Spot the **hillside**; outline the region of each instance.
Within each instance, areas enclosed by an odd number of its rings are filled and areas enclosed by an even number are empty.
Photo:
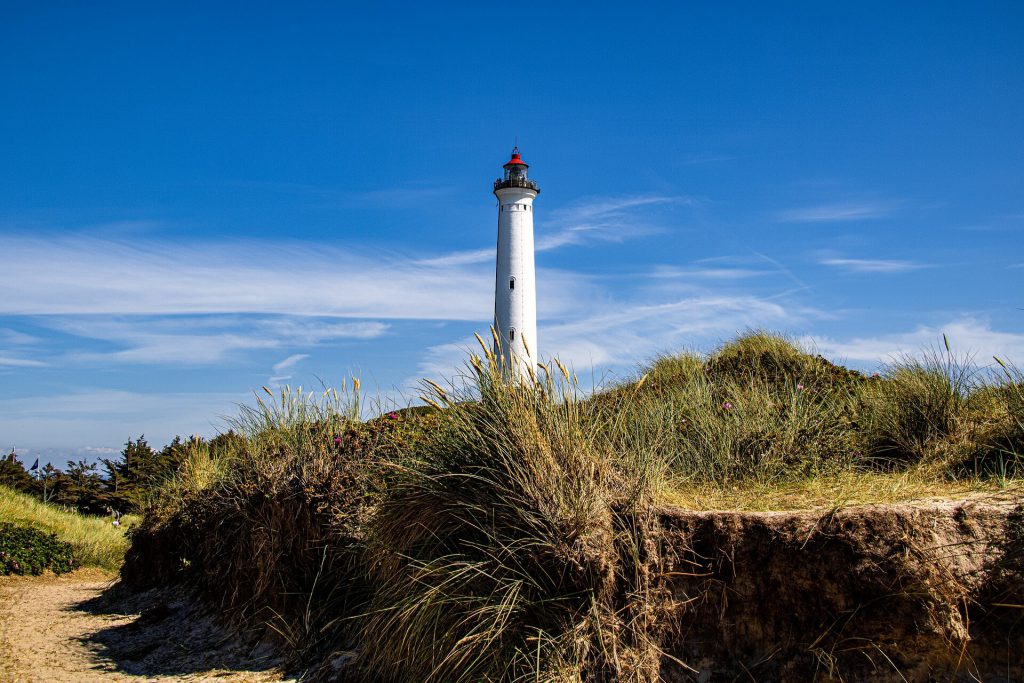
[[[125,516],[120,527],[111,526],[111,519],[84,515],[42,502],[31,496],[0,485],[0,522],[10,522],[34,527],[57,536],[61,540],[71,544],[77,559],[85,566],[96,567],[116,572],[120,567],[129,544],[125,531],[140,518],[136,516]]]
[[[390,412],[370,421],[358,420],[359,393],[287,391],[241,413],[233,427],[238,436],[215,451],[197,442],[176,477],[147,510],[121,574],[129,587],[190,585],[217,605],[236,628],[277,641],[293,665],[331,677],[392,681],[599,681],[710,680],[760,667],[767,680],[891,680],[1019,675],[1007,653],[1024,646],[1018,627],[1024,557],[1020,554],[1024,404],[1020,374],[1006,366],[982,372],[957,359],[947,347],[866,377],[768,335],[751,333],[706,356],[684,354],[660,358],[633,380],[590,394],[579,391],[573,373],[557,361],[541,367],[535,383],[508,382],[485,344],[461,381],[423,385],[428,410]],[[892,616],[886,629],[875,613]]]

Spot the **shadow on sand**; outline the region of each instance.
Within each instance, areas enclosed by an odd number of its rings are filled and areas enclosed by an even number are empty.
[[[255,681],[280,681],[280,663],[265,645],[247,646],[223,628],[184,591],[173,589],[157,589],[135,593],[117,582],[94,598],[73,605],[68,608],[115,622],[110,626],[83,636],[79,640],[96,655],[96,670],[115,671],[137,676],[186,676],[206,673],[219,679]]]

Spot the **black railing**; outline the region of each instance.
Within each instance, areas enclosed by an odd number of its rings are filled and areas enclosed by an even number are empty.
[[[524,178],[511,178],[507,179],[499,178],[494,183],[494,190],[505,188],[516,187],[531,189],[539,193],[539,188],[536,181]]]

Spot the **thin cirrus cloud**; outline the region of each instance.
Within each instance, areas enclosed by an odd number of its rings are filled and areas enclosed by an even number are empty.
[[[31,316],[37,325],[79,339],[52,357],[32,361],[19,352],[0,353],[0,366],[10,368],[42,367],[48,361],[75,364],[105,362],[147,364],[182,363],[191,366],[244,360],[246,352],[278,349],[299,351],[318,344],[343,339],[369,339],[387,334],[390,319],[486,321],[492,306],[493,271],[481,265],[428,263],[397,254],[365,255],[351,251],[323,249],[295,243],[254,242],[240,248],[224,243],[173,244],[143,239],[129,243],[105,239],[69,237],[46,240],[24,237],[0,237],[0,251],[11,256],[6,276],[0,284],[0,315]],[[546,314],[559,316],[595,289],[586,275],[547,269],[542,274],[549,285],[541,294]],[[31,343],[35,338],[20,332],[4,331],[8,347]]]
[[[38,367],[44,367],[48,364],[38,360],[28,359],[4,355],[0,355],[0,367],[19,367],[23,368]]]
[[[768,276],[776,274],[777,270],[725,266],[721,267],[706,267],[696,266],[682,267],[663,265],[658,265],[652,269],[649,276],[656,279],[674,280],[679,279],[718,280],[740,280]]]
[[[292,379],[293,375],[289,373],[283,374],[292,369],[303,360],[309,357],[309,354],[300,354],[293,354],[273,365],[272,370],[274,374],[268,378],[268,383],[274,385]]]
[[[137,317],[74,316],[50,318],[43,323],[56,331],[83,339],[97,340],[115,348],[107,350],[69,353],[66,359],[77,362],[127,363],[150,364],[173,363],[193,366],[238,360],[240,353],[259,350],[305,347],[342,339],[372,339],[387,333],[388,324],[374,321],[345,322],[304,317],[254,318],[247,316],[195,316]],[[281,369],[292,366],[306,356],[296,354],[281,362],[291,361]]]
[[[871,259],[841,258],[826,258],[819,260],[820,264],[852,272],[863,273],[899,273],[917,270],[930,267],[924,264],[903,260]]]
[[[301,361],[309,357],[309,354],[293,354],[274,365],[273,368],[274,373],[280,374],[286,370],[291,368]]]
[[[869,201],[851,202],[832,203],[785,210],[777,212],[774,217],[777,222],[803,223],[820,223],[853,221],[883,218],[891,214],[895,208],[895,204],[891,202]]]
[[[429,261],[387,252],[368,253],[288,242],[256,242],[243,245],[199,242],[184,244],[155,241],[122,242],[92,238],[38,239],[0,236],[0,252],[10,257],[4,279],[0,284],[0,315],[24,316],[123,315],[193,315],[260,314],[394,320],[399,319],[476,321],[486,317],[493,304],[493,271],[479,264],[455,262],[447,258]],[[558,315],[573,305],[572,289],[551,289],[544,304],[550,315]],[[585,278],[566,271],[548,271],[562,286]]]
[[[0,315],[132,314],[137,315],[218,314],[232,313],[335,316],[360,318],[472,320],[490,305],[484,270],[433,266],[390,254],[364,255],[356,252],[284,243],[258,243],[243,245],[224,243],[179,244],[153,241],[121,242],[91,238],[41,239],[9,237],[0,239],[0,252],[8,256],[5,277],[0,286]]]
[[[581,201],[568,207],[552,211],[548,217],[537,217],[535,251],[540,252],[551,251],[562,247],[597,242],[620,242],[637,237],[659,233],[662,229],[652,217],[643,215],[646,210],[667,205],[694,205],[697,201],[686,196],[640,195],[599,200]],[[495,251],[493,247],[456,252],[438,257],[423,259],[416,262],[424,266],[453,266],[488,263],[495,259]]]

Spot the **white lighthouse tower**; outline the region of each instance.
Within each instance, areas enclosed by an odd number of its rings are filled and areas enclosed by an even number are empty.
[[[536,285],[534,255],[533,202],[539,192],[538,184],[527,177],[528,165],[520,158],[519,149],[514,147],[510,160],[504,166],[504,176],[494,182],[494,193],[498,199],[499,216],[498,223],[494,327],[499,342],[496,346],[495,353],[511,371],[527,379],[536,369],[538,348],[536,316]]]

